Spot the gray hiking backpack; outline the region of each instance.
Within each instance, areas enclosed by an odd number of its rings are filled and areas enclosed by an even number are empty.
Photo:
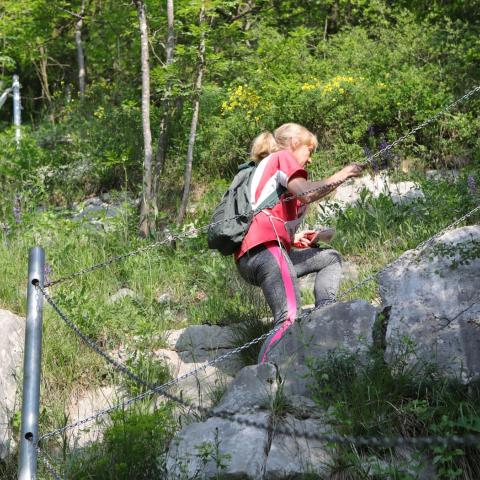
[[[250,199],[250,187],[256,167],[255,162],[243,163],[238,167],[239,171],[234,178],[231,184],[218,205],[215,209],[207,233],[208,248],[217,250],[223,255],[232,255],[240,246],[242,241],[246,234],[254,216],[262,210],[266,208],[273,208],[278,202],[282,193],[286,191],[285,187],[280,186],[273,192],[253,211]]]

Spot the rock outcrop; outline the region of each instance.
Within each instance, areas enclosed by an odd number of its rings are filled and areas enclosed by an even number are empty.
[[[421,369],[428,363],[434,363],[441,373],[461,379],[465,383],[480,378],[480,226],[469,226],[449,231],[440,237],[417,259],[411,251],[406,252],[389,268],[380,275],[380,290],[383,304],[391,307],[386,335],[387,352],[386,357],[388,361],[393,361],[405,338],[413,342],[414,353],[409,357],[410,363]]]
[[[286,395],[308,396],[308,384],[309,362],[325,356],[331,351],[340,351],[364,355],[373,343],[373,329],[377,314],[376,308],[364,301],[358,301],[344,302],[333,304],[316,311],[306,319],[295,323],[285,334],[281,341],[273,347],[268,356],[268,360],[277,366],[284,383],[284,391]]]

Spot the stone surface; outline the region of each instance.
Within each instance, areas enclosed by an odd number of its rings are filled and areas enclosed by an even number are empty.
[[[306,474],[315,474],[323,478],[329,474],[329,467],[333,462],[332,454],[333,450],[326,447],[325,442],[296,435],[296,433],[311,435],[319,435],[323,433],[332,433],[324,420],[316,419],[299,420],[292,416],[287,414],[285,418],[279,419],[279,425],[288,433],[274,433],[267,459],[264,480],[270,480],[298,478]]]
[[[275,364],[284,383],[284,387],[286,395],[295,395],[308,396],[308,376],[309,370],[307,365],[310,360],[327,355],[331,350],[363,354],[373,342],[372,332],[377,313],[376,308],[364,301],[358,300],[347,302],[340,302],[323,308],[314,312],[308,319],[297,322],[285,333],[283,337],[271,350],[268,356],[268,361]]]
[[[123,198],[113,198],[108,194],[104,194],[99,197],[94,197],[88,198],[74,206],[74,211],[72,215],[73,220],[86,222],[91,228],[105,230],[109,230],[116,218],[128,215],[130,209],[134,208],[135,202],[130,198],[123,196]]]
[[[233,348],[235,346],[234,337],[234,333],[232,329],[228,327],[222,327],[214,325],[193,325],[184,329],[171,331],[167,332],[167,343],[169,348],[178,351],[185,351],[208,350]]]
[[[377,197],[382,194],[391,196],[394,202],[398,203],[416,198],[423,198],[423,194],[418,186],[413,182],[405,182],[393,183],[385,174],[374,175],[376,176],[366,175],[350,180],[337,188],[333,196],[334,200],[342,204],[355,204],[360,198],[361,191],[365,189],[370,192],[373,197]]]
[[[171,295],[168,293],[162,293],[158,292],[155,296],[155,299],[158,303],[163,304],[167,304],[171,302]]]
[[[67,409],[68,421],[70,423],[89,416],[93,413],[109,407],[115,404],[119,401],[119,393],[112,387],[101,387],[95,390],[90,390],[75,394],[70,400],[70,404]],[[102,439],[108,416],[102,416],[97,422],[90,422],[76,429],[68,431],[68,444],[71,449],[81,448],[98,441]]]
[[[372,197],[376,198],[383,194],[391,197],[394,204],[408,203],[418,199],[423,199],[424,195],[419,186],[413,182],[408,181],[396,183],[392,182],[386,174],[381,173],[373,176],[368,174],[358,178],[351,179],[338,187],[332,195],[330,199],[316,204],[316,207],[320,215],[320,219],[329,217],[344,209],[348,205],[356,204],[360,199],[363,191],[367,191]]]
[[[242,413],[267,407],[271,403],[277,392],[278,388],[278,380],[277,371],[274,365],[270,363],[263,364],[244,367],[236,376],[219,403],[213,410],[213,412],[236,413]]]
[[[423,362],[435,362],[443,374],[461,378],[464,383],[480,378],[480,261],[477,248],[480,243],[480,226],[468,226],[448,232],[434,242],[433,246],[416,259],[411,251],[406,253],[391,267],[383,272],[380,277],[380,289],[383,305],[391,307],[386,337],[387,346],[386,359],[390,362],[394,359],[403,339],[407,337],[414,342],[416,355],[408,358],[411,365],[416,364],[420,370]],[[469,258],[468,249],[475,248],[470,254],[473,258]]]
[[[244,422],[254,422],[268,427],[268,413],[259,412],[254,415],[235,415],[232,420],[213,417],[201,423],[194,423],[184,428],[171,443],[166,460],[167,479],[173,480],[201,478],[210,479],[220,478],[225,479],[262,479],[265,464],[268,441],[267,429],[249,425]]]
[[[25,319],[5,310],[0,310],[0,329],[2,333],[0,336],[0,460],[4,460],[15,443],[12,433],[11,426],[12,415],[21,408],[19,395],[21,388],[19,373],[22,367],[25,324]]]
[[[241,369],[243,365],[239,355],[232,356],[227,359],[214,365],[216,366],[207,365],[208,362],[230,351],[225,349],[213,350],[199,350],[192,352],[185,351],[179,352],[166,349],[159,349],[153,352],[156,358],[164,360],[169,367],[170,372],[173,378],[185,375],[195,369],[199,369],[197,373],[182,380],[173,390],[196,405],[200,405],[204,407],[210,406],[219,391],[224,390],[227,385],[232,381],[232,377]]]
[[[132,290],[128,288],[121,288],[114,294],[109,298],[109,303],[112,304],[117,302],[127,297],[137,300],[139,299],[139,295],[135,292]]]

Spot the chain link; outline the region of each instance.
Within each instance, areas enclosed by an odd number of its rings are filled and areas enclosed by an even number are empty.
[[[64,276],[45,284],[45,288],[55,285],[71,280],[83,275],[112,264],[154,249],[160,246],[168,244],[173,241],[192,237],[202,232],[206,232],[209,228],[226,221],[228,221],[247,216],[243,213],[230,218],[222,220],[198,227],[193,227],[187,231],[176,235],[170,235],[165,239],[127,253],[114,256],[102,262],[90,266],[68,275]],[[480,91],[480,86],[476,86],[461,97],[445,107],[430,118],[420,124],[393,142],[367,158],[366,162],[360,162],[365,168],[376,158],[405,140],[409,136],[413,135],[435,121],[444,114],[472,96],[478,91]],[[340,181],[329,185],[325,185],[309,190],[303,192],[297,195],[289,195],[284,201],[289,201],[317,192],[328,192],[332,191],[344,182]]]

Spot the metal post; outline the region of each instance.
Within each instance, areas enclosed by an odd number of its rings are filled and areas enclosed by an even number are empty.
[[[38,439],[38,428],[39,406],[41,359],[42,337],[42,321],[43,295],[35,286],[36,282],[43,287],[44,281],[44,267],[45,259],[44,250],[40,247],[33,247],[29,253],[28,278],[27,305],[27,313],[25,335],[22,418],[21,425],[18,480],[36,480],[37,458],[36,443]]]
[[[21,135],[21,129],[20,131],[21,121],[21,112],[20,89],[20,84],[18,75],[13,75],[13,82],[12,86],[13,94],[13,113],[15,129],[15,138],[18,145]]]

